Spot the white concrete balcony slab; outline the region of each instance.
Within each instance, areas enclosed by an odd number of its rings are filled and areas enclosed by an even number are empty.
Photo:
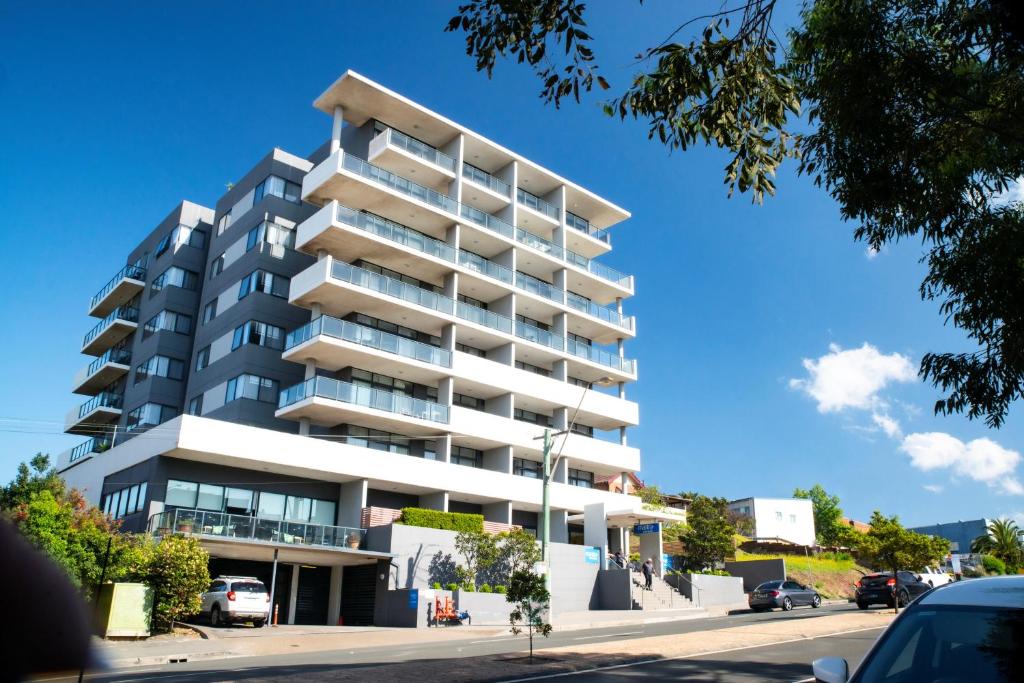
[[[123,405],[123,394],[111,392],[102,392],[89,401],[70,410],[67,414],[65,420],[65,433],[93,435],[100,429],[115,422],[121,417]]]
[[[138,308],[122,306],[113,311],[84,336],[81,352],[87,355],[99,356],[134,332],[138,327]]]
[[[566,232],[566,246],[569,250],[588,258],[596,258],[608,253],[612,248],[609,230],[597,230],[585,223],[579,222],[579,227],[574,227],[575,223],[569,223]]]
[[[95,317],[104,318],[116,308],[128,302],[145,288],[146,269],[136,265],[128,265],[123,268],[91,299],[88,314]]]
[[[388,128],[375,136],[369,143],[368,160],[373,164],[402,176],[414,179],[419,183],[437,189],[446,189],[448,184],[455,179],[456,160],[433,147],[393,129]]]
[[[489,213],[495,213],[511,204],[510,185],[487,173],[464,164],[463,169],[461,195],[464,203]]]
[[[73,382],[73,393],[88,395],[94,395],[117,379],[127,374],[130,370],[131,354],[128,349],[120,348],[111,348],[84,367],[76,375]]]

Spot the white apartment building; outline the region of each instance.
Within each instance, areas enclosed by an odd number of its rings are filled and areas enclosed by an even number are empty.
[[[806,499],[746,498],[730,502],[728,506],[729,510],[752,519],[754,527],[754,538],[762,540],[770,540],[777,539],[798,545],[811,546],[815,545],[815,533],[813,507],[812,501]]]

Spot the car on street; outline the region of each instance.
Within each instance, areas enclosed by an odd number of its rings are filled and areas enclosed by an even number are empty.
[[[950,583],[930,591],[914,602],[896,618],[876,641],[851,677],[845,659],[834,657],[818,659],[812,665],[814,680],[823,683],[909,683],[921,681],[933,682],[1008,683],[1021,681],[1024,668],[1024,576],[1005,576]]]
[[[920,573],[921,581],[928,584],[933,587],[944,585],[952,580],[951,575],[942,569],[933,566],[929,566],[924,568]]]
[[[898,571],[898,583],[891,572],[880,572],[863,576],[855,585],[855,599],[857,606],[861,609],[865,609],[874,604],[881,604],[894,608],[894,601],[898,599],[900,607],[906,606],[913,600],[930,590],[932,586],[922,580],[923,576],[907,571]]]
[[[270,597],[263,582],[252,576],[219,576],[211,582],[210,588],[201,595],[201,615],[209,619],[211,625],[216,627],[234,623],[251,622],[257,627],[263,626],[267,621],[269,613]]]
[[[778,608],[788,611],[797,606],[803,605],[816,608],[821,606],[821,596],[813,589],[791,580],[775,580],[762,583],[751,592],[748,598],[748,604],[753,611],[763,611]]]

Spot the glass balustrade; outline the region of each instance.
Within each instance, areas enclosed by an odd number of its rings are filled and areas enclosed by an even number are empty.
[[[138,322],[139,311],[136,307],[122,306],[113,311],[86,334],[83,341],[83,345],[86,345],[118,319],[130,322]]]
[[[437,207],[458,216],[458,202],[439,192],[410,181],[395,174],[349,154],[344,154],[342,162],[345,169],[401,193]]]
[[[460,204],[458,215],[471,221],[476,224],[486,228],[511,239],[515,237],[515,230],[512,225],[485,212],[464,204]]]
[[[549,241],[520,228],[515,228],[515,240],[521,243],[539,251],[550,255],[557,259],[562,260],[565,258],[565,253],[561,247]]]
[[[559,219],[559,210],[544,200],[528,192],[521,189],[517,189],[517,199],[518,203],[543,214],[558,222]]]
[[[74,462],[91,453],[101,453],[110,449],[112,445],[111,438],[104,436],[96,436],[89,439],[75,447],[71,451],[69,458],[69,462]]]
[[[563,298],[564,290],[559,289],[550,284],[539,279],[517,271],[515,284],[519,288],[537,295],[562,304]]]
[[[99,393],[99,394],[80,406],[78,413],[80,419],[97,409],[104,407],[119,410],[123,407],[123,394],[106,391]]]
[[[318,335],[322,335],[347,341],[412,359],[448,368],[451,367],[451,353],[447,350],[393,334],[329,316],[322,316],[286,335],[285,351]]]
[[[361,229],[381,237],[422,252],[454,263],[456,259],[456,249],[445,243],[402,225],[375,215],[355,210],[345,206],[338,204],[336,212],[336,221],[354,227]]]
[[[564,341],[561,337],[524,322],[520,321],[516,321],[515,326],[515,334],[519,337],[560,351],[564,349]]]
[[[131,358],[131,354],[130,350],[123,348],[112,348],[90,363],[86,372],[86,377],[90,377],[104,365],[107,363],[117,363],[126,365],[130,365]]]
[[[332,277],[336,279],[360,286],[440,312],[453,315],[455,309],[454,300],[446,296],[363,269],[341,261],[334,261],[332,268]]]
[[[607,229],[600,230],[593,228],[587,220],[570,212],[566,212],[566,222],[567,226],[591,236],[607,244],[610,244],[610,235]]]
[[[463,165],[463,176],[466,178],[499,194],[509,197],[511,186],[507,183],[490,174],[483,170],[464,162]]]
[[[92,297],[90,304],[90,309],[94,308],[103,299],[124,279],[134,279],[144,282],[146,277],[146,268],[134,264],[130,264],[121,269],[97,294]]]
[[[464,267],[498,280],[507,284],[512,284],[514,280],[514,272],[510,269],[500,265],[490,260],[473,253],[460,250],[458,256],[458,263]]]
[[[261,541],[279,544],[314,546],[356,550],[364,544],[365,529],[326,525],[191,509],[178,508],[156,514],[150,519],[149,528],[152,535],[163,536],[175,533],[184,533],[250,541]]]
[[[573,340],[569,340],[568,347],[569,353],[604,366],[619,370],[631,374],[635,373],[635,362],[630,359],[621,358],[617,355]]]
[[[511,334],[513,329],[513,320],[507,317],[461,301],[457,302],[456,314],[459,318],[491,328],[507,334]]]
[[[620,316],[617,310],[607,307],[598,305],[591,301],[572,292],[567,292],[566,302],[568,306],[577,310],[605,321],[617,326],[632,330],[632,318],[624,316]]]
[[[318,397],[441,423],[449,422],[448,406],[394,392],[354,384],[331,378],[318,376],[282,391],[279,400],[279,408],[284,408],[307,398]]]
[[[388,136],[387,141],[390,144],[449,171],[454,172],[455,168],[455,159],[441,152],[432,146],[408,136],[394,129],[387,129],[383,134]]]

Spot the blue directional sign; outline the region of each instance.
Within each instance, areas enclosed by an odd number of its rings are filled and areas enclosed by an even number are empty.
[[[418,608],[418,589],[411,589],[409,592],[409,607],[413,609]]]
[[[660,523],[656,522],[655,523],[635,524],[633,528],[633,533],[636,535],[642,535],[654,533],[658,533],[660,530]]]
[[[598,548],[594,547],[585,548],[584,557],[586,564],[600,564],[600,552]]]

